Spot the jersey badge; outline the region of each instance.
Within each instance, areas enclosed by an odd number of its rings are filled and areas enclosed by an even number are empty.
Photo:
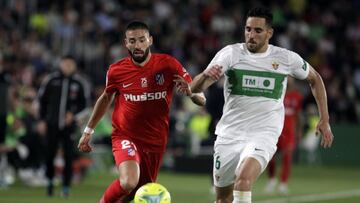
[[[146,88],[144,87],[148,87],[147,79],[144,77],[145,78],[141,78],[141,87]]]
[[[130,148],[129,150],[128,148],[128,155],[131,156],[135,156],[135,152],[136,153],[134,149]]]
[[[277,70],[279,66],[279,65],[280,64],[275,61],[273,61],[272,64],[272,68],[275,70]]]
[[[157,73],[155,76],[155,80],[157,85],[163,85],[165,80],[164,79],[164,75],[161,73]]]
[[[303,64],[302,68],[305,72],[307,69],[307,64],[305,60],[303,60]]]

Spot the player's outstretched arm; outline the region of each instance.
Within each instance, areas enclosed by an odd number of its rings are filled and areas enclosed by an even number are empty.
[[[205,106],[206,102],[206,98],[204,94],[205,93],[200,92],[202,93],[193,93],[189,96],[193,103],[194,103],[200,106]]]
[[[81,152],[91,152],[92,150],[90,143],[91,137],[94,132],[93,128],[94,129],[96,125],[105,113],[109,107],[112,102],[114,95],[114,93],[107,93],[105,90],[100,97],[98,99],[94,107],[94,109],[92,113],[85,129],[79,141],[78,148]]]
[[[192,93],[199,93],[204,91],[211,85],[219,79],[222,75],[222,66],[216,65],[213,66],[204,70],[203,72],[196,76],[191,84],[191,89]]]
[[[321,142],[321,146],[325,147],[323,148],[331,147],[334,137],[332,133],[331,128],[329,122],[329,116],[328,112],[327,99],[325,87],[322,79],[320,75],[314,68],[310,66],[309,74],[307,78],[308,83],[309,82],[311,89],[313,95],[316,101],[320,117],[320,121],[318,122],[317,129],[317,134],[320,134],[322,137]]]
[[[176,84],[177,91],[182,94],[189,96],[193,103],[194,103],[200,106],[204,106],[206,104],[206,100],[205,96],[202,92],[200,93],[192,93],[190,86],[184,78],[183,78],[179,75],[174,75],[175,79],[173,80]]]

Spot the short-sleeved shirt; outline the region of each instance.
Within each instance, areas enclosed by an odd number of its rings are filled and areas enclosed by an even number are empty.
[[[123,136],[128,138],[134,142],[139,150],[152,152],[161,152],[165,150],[167,141],[169,124],[169,111],[175,83],[173,81],[175,73],[181,76],[189,83],[192,81],[191,77],[179,62],[174,58],[165,54],[152,54],[150,60],[142,67],[134,64],[130,58],[125,58],[111,65],[107,73],[106,92],[111,93],[116,93],[114,110],[112,116],[113,136]]]
[[[309,73],[309,64],[296,53],[283,48],[270,45],[265,53],[252,53],[247,50],[245,43],[236,43],[238,44],[229,45],[219,51],[210,63],[207,68],[209,68],[214,65],[221,65],[224,76],[225,74],[224,91],[224,99],[225,101],[222,118],[217,125],[215,133],[220,137],[232,140],[249,140],[248,136],[258,132],[260,133],[266,131],[267,135],[272,134],[270,140],[276,142],[278,137],[282,131],[284,119],[284,110],[283,99],[285,94],[287,82],[287,76],[290,75],[298,79],[305,79]]]

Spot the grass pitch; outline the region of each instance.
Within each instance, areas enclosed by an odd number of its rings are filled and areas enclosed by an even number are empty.
[[[294,166],[289,185],[290,194],[286,196],[282,196],[277,194],[270,195],[262,193],[266,182],[266,174],[263,174],[256,183],[253,190],[253,203],[295,203],[300,202],[325,203],[360,203],[360,168],[325,167],[303,166]],[[9,188],[0,190],[0,203],[72,203],[97,203],[103,192],[107,186],[116,176],[106,173],[96,173],[92,172],[81,184],[73,186],[71,191],[71,195],[68,199],[64,199],[57,195],[51,198],[45,197],[45,188],[33,188],[25,186],[21,183],[17,183]],[[214,202],[214,195],[210,193],[211,182],[209,174],[182,174],[171,172],[162,171],[157,181],[167,187],[171,194],[173,203],[210,203]],[[56,194],[59,194],[60,188],[57,188]]]

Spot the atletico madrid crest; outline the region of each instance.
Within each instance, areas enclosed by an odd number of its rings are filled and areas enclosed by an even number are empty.
[[[161,85],[165,84],[164,83],[164,75],[161,73],[157,73],[155,76],[156,84]]]
[[[129,150],[128,148],[128,156],[135,156],[136,153],[134,149],[130,148]]]

